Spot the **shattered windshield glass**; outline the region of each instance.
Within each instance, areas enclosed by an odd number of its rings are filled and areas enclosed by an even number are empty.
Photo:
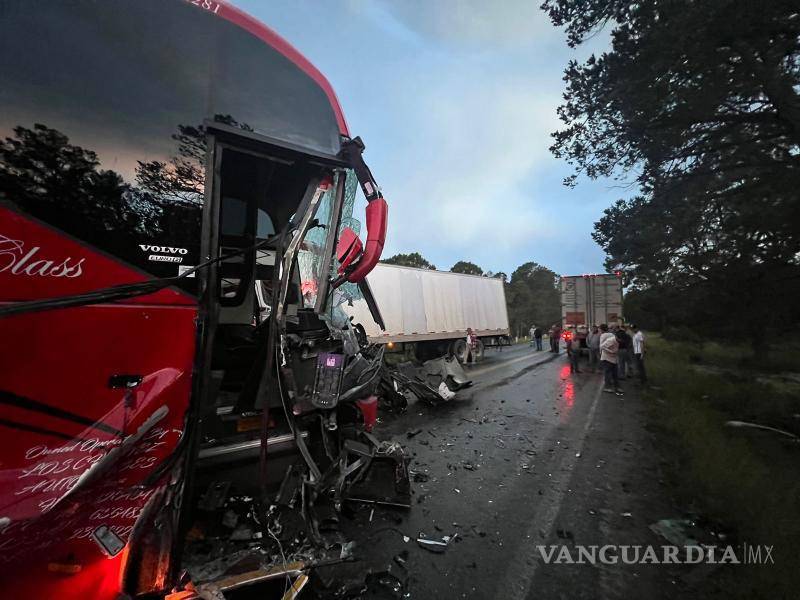
[[[332,292],[326,309],[332,325],[337,328],[345,328],[349,318],[344,309],[345,306],[352,306],[355,301],[360,300],[362,296],[357,284],[346,282]],[[340,223],[337,238],[345,228],[349,228],[359,235],[361,228],[361,224],[359,220],[353,217],[354,208],[358,186],[357,176],[349,168],[346,173],[344,196]],[[338,275],[339,262],[334,260],[332,269],[329,276],[334,280]]]
[[[336,185],[329,186],[321,198],[315,218],[300,245],[297,260],[300,277],[301,293],[304,308],[314,308],[322,278],[329,276],[330,268],[330,257],[325,256],[327,243],[334,226],[332,222]]]

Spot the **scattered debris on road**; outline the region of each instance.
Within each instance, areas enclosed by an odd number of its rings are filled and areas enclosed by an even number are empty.
[[[392,405],[403,404],[397,399],[397,395],[402,396],[407,406],[409,396],[430,404],[437,404],[454,398],[457,392],[472,385],[471,381],[455,357],[441,357],[420,363],[408,362],[400,363],[394,366],[384,365],[381,380],[381,390],[387,390],[387,398]]]
[[[458,535],[456,532],[451,536],[444,536],[438,540],[427,537],[424,533],[420,533],[416,541],[419,546],[431,552],[440,554],[445,552],[448,546],[457,539]]]
[[[730,420],[724,423],[726,427],[735,428],[746,428],[766,431],[790,438],[792,441],[800,443],[800,436],[787,431],[755,423],[735,420]]]

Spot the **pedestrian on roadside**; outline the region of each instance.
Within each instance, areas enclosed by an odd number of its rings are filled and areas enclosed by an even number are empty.
[[[599,367],[600,353],[600,331],[597,326],[593,326],[586,339],[587,341],[587,346],[589,353],[589,366],[593,372],[597,372]]]
[[[634,333],[632,340],[633,344],[633,354],[636,371],[642,384],[645,384],[647,380],[645,366],[645,339],[641,330],[635,324],[630,327]]]
[[[477,338],[471,328],[467,328],[466,340],[467,352],[465,363],[475,363],[475,350],[477,346]]]
[[[631,362],[632,338],[626,329],[622,324],[615,333],[618,343],[619,348],[618,353],[618,375],[620,379],[630,378],[632,369]]]
[[[536,329],[535,325],[532,325],[529,330],[529,346],[532,347],[535,345],[534,334]]]
[[[543,332],[540,327],[536,327],[534,331],[534,336],[536,348],[537,352],[542,350],[542,342]]]
[[[562,334],[562,330],[559,324],[554,324],[551,336],[551,346],[552,352],[556,353],[560,353],[560,339]]]
[[[617,365],[618,359],[618,344],[617,337],[609,331],[607,324],[601,324],[600,329],[601,333],[600,338],[600,359],[603,369],[605,386],[603,392],[622,394],[619,384]]]
[[[577,336],[577,331],[575,327],[573,327],[567,340],[567,351],[570,363],[570,373],[580,373],[579,365],[580,351],[580,341]]]

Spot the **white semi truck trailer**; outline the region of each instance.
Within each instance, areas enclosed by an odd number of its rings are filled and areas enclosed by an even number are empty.
[[[426,360],[447,354],[454,355],[463,363],[467,356],[466,330],[470,327],[479,340],[473,352],[473,360],[481,360],[485,346],[509,345],[510,333],[504,286],[502,279],[378,263],[367,279],[385,325],[385,330],[381,330],[372,317],[366,302],[362,299],[344,308],[355,323],[362,323],[371,341],[401,348],[412,343],[417,359]]]
[[[604,323],[611,324],[622,324],[622,300],[623,294],[621,274],[589,274],[574,276],[561,276],[560,281],[562,316],[562,323],[565,328],[576,326],[580,328],[590,327]]]

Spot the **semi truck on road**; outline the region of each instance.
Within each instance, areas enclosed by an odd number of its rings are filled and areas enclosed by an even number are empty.
[[[622,299],[623,295],[621,273],[613,274],[588,274],[573,276],[561,276],[560,281],[562,316],[562,323],[565,328],[574,326],[582,328],[603,324],[620,324],[622,320]]]
[[[356,301],[346,309],[354,321],[363,324],[370,341],[393,346],[411,344],[417,359],[426,360],[447,354],[455,356],[463,363],[467,358],[468,352],[466,339],[467,329],[471,328],[477,340],[473,353],[473,361],[481,360],[486,346],[509,345],[509,325],[503,281],[501,279],[379,263],[367,278],[371,290],[384,321],[385,331],[381,329],[370,316],[366,300]]]

